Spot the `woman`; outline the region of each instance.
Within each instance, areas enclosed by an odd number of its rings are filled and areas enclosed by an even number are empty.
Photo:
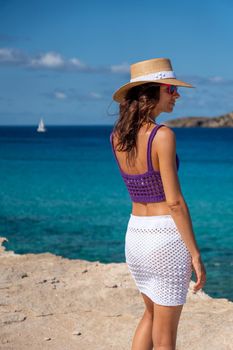
[[[126,262],[145,303],[145,311],[135,333],[132,344],[132,350],[149,350],[153,349],[175,350],[178,324],[183,306],[185,302],[193,268],[196,276],[194,292],[202,288],[206,281],[206,273],[195,238],[189,211],[181,190],[177,173],[179,166],[179,159],[176,153],[176,143],[175,134],[168,126],[156,124],[156,118],[163,112],[171,113],[179,96],[177,86],[192,87],[192,85],[176,79],[169,59],[158,58],[131,64],[131,80],[114,93],[113,99],[119,103],[120,114],[110,137],[114,154],[124,181],[128,189],[132,202],[132,212],[129,219],[125,240],[125,248]]]

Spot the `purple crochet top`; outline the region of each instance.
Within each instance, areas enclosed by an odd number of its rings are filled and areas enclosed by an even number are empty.
[[[161,177],[160,172],[153,169],[151,154],[152,141],[157,131],[163,124],[159,125],[156,125],[152,131],[149,137],[147,149],[147,165],[148,169],[146,173],[140,174],[127,174],[123,172],[117,159],[113,144],[113,131],[110,136],[113,153],[117,162],[120,171],[127,188],[132,201],[135,202],[160,202],[166,200],[164,191]],[[179,168],[179,159],[176,153],[176,157],[177,171]]]

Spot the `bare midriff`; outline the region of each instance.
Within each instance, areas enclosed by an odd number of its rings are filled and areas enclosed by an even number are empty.
[[[167,215],[171,215],[171,213],[166,201],[162,201],[164,202],[152,203],[138,203],[132,202],[132,214],[136,216],[154,216]]]

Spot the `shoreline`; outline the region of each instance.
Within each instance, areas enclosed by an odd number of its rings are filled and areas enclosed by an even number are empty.
[[[0,338],[0,349],[13,349],[22,350],[53,349],[86,350],[94,348],[96,349],[129,350],[135,329],[144,311],[144,304],[142,298],[133,281],[128,270],[126,263],[115,263],[105,264],[98,261],[92,262],[81,260],[64,258],[50,253],[30,254],[16,254],[12,251],[7,251],[2,244],[6,239],[2,237],[0,241],[0,321],[1,325]],[[230,349],[233,342],[233,337],[231,327],[233,316],[233,302],[223,298],[212,298],[203,291],[199,291],[195,294],[192,293],[193,280],[191,281],[186,303],[182,311],[177,338],[177,350]]]

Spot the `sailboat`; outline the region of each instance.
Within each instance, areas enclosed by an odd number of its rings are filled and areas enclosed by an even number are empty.
[[[41,117],[37,130],[37,132],[46,132],[46,130],[44,122],[42,118]]]

